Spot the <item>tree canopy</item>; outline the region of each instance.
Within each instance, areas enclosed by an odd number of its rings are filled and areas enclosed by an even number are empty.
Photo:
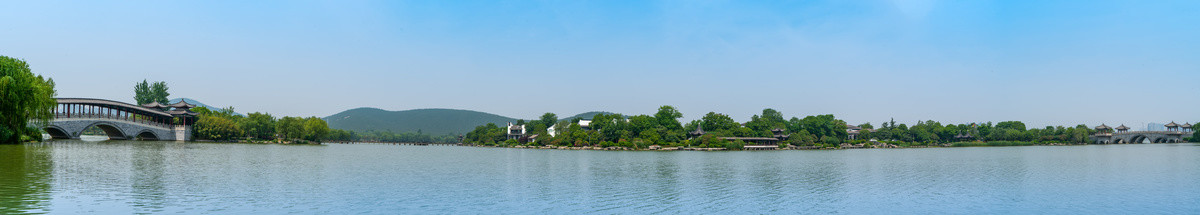
[[[1086,143],[1089,136],[1096,131],[1082,124],[1071,127],[1057,126],[1048,126],[1044,128],[1026,129],[1026,125],[1019,121],[1006,121],[994,124],[990,122],[982,123],[956,124],[944,124],[931,120],[917,122],[911,127],[904,124],[897,124],[893,121],[883,123],[873,132],[859,133],[859,139],[875,139],[887,141],[897,141],[911,143],[915,145],[921,145],[935,143],[948,143],[964,141],[1011,141],[1049,143]]]
[[[253,113],[247,114],[246,118],[240,122],[240,126],[244,129],[247,136],[258,139],[274,139],[276,118],[268,113],[253,112]]]
[[[20,143],[22,139],[31,140],[41,138],[39,128],[27,126],[31,123],[37,126],[46,125],[53,117],[53,109],[57,104],[55,99],[56,93],[54,81],[32,73],[25,61],[5,56],[0,56],[0,144]]]
[[[556,114],[547,112],[540,117],[540,121],[539,122],[546,128],[548,128],[552,126],[556,123],[557,123],[558,119]]]
[[[197,139],[216,140],[238,140],[245,139],[268,140],[282,139],[287,141],[302,140],[319,142],[334,134],[339,138],[346,138],[338,140],[347,140],[352,137],[359,138],[357,134],[345,131],[329,129],[328,124],[322,119],[315,117],[284,117],[277,119],[268,113],[257,112],[242,116],[235,114],[233,107],[224,108],[219,111],[213,111],[204,107],[198,107],[191,109],[200,115],[193,128],[193,133]]]
[[[577,120],[559,122],[555,127],[556,135],[549,137],[542,127],[534,128],[529,133],[538,135],[536,142],[515,141],[524,144],[570,146],[598,146],[603,147],[618,146],[632,148],[642,148],[652,145],[685,146],[695,147],[739,149],[746,144],[740,141],[729,141],[719,137],[772,137],[772,129],[784,129],[799,141],[787,143],[801,144],[832,144],[841,143],[847,136],[845,122],[836,119],[831,115],[808,116],[803,119],[794,118],[790,121],[784,120],[784,114],[772,109],[764,109],[761,115],[756,115],[748,122],[744,126],[725,114],[711,112],[682,126],[678,120],[683,116],[674,106],[663,105],[652,115],[637,115],[629,116],[601,113],[594,116],[587,129],[579,125]],[[487,145],[496,145],[515,144],[507,138],[506,129],[492,124],[479,126],[465,136],[464,142]],[[687,132],[698,128],[702,127],[706,135],[689,137]]]
[[[144,78],[143,82],[135,84],[135,99],[138,105],[142,105],[157,102],[164,105],[169,102],[168,97],[169,96],[168,89],[166,82],[162,81],[152,83],[148,83]]]
[[[626,116],[618,114],[596,114],[588,129],[579,126],[578,120],[562,121],[555,125],[556,135],[549,139],[544,127],[539,126],[529,132],[539,135],[536,142],[529,142],[508,140],[505,128],[491,124],[479,126],[467,135],[463,142],[488,145],[522,144],[568,146],[598,146],[602,147],[617,146],[636,148],[657,145],[739,149],[744,143],[737,141],[730,141],[719,137],[774,137],[773,129],[782,129],[789,138],[779,142],[783,145],[828,147],[838,147],[843,143],[863,143],[872,139],[903,145],[957,144],[957,142],[984,141],[1047,143],[1086,143],[1089,135],[1095,132],[1083,124],[1072,127],[1052,126],[1029,129],[1023,122],[1015,121],[957,124],[944,124],[933,120],[919,121],[911,125],[888,120],[876,126],[869,123],[857,124],[862,129],[857,131],[855,138],[850,138],[849,124],[830,114],[795,117],[785,120],[783,113],[771,108],[764,109],[761,114],[752,116],[749,121],[742,124],[725,114],[710,112],[700,118],[681,125],[677,119],[683,116],[673,106],[661,106],[654,115],[642,115]],[[706,134],[699,136],[689,136],[687,132],[701,127]]]

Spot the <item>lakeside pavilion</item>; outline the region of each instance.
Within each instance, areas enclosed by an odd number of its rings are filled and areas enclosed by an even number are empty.
[[[791,135],[786,135],[784,129],[777,128],[771,130],[773,134],[772,137],[720,137],[724,140],[731,141],[740,140],[746,143],[743,147],[744,150],[775,150],[779,148],[778,144],[780,141],[784,141],[788,139]]]
[[[197,119],[198,113],[190,110],[191,109],[196,107],[196,105],[188,103],[182,100],[174,104],[164,105],[157,102],[152,102],[148,104],[140,105],[144,107],[157,110],[161,110],[171,115],[174,120],[176,125],[187,126],[193,125]]]
[[[1167,129],[1167,131],[1181,131],[1179,127],[1181,126],[1175,123],[1176,122],[1171,121],[1171,122],[1165,125],[1164,125]]]
[[[771,130],[773,134],[772,137],[719,137],[719,139],[730,141],[740,140],[746,143],[742,148],[746,150],[774,150],[779,148],[778,145],[779,141],[787,140],[790,136],[785,134],[786,130],[777,128]],[[688,133],[689,139],[695,139],[708,133],[703,130],[702,126],[697,126],[697,129]]]
[[[1130,128],[1122,124],[1121,125],[1115,128],[1116,129],[1116,133],[1125,133],[1129,131],[1130,129]]]

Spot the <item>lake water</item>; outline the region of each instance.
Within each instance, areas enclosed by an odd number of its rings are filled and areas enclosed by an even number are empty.
[[[0,214],[25,213],[89,214],[168,213],[207,214],[493,214],[613,214],[759,214],[763,213],[928,214],[1200,214],[1200,144],[1171,144],[842,150],[814,151],[695,152],[585,151],[485,148],[450,146],[346,145],[321,146],[190,143],[139,141],[69,141],[0,146]]]

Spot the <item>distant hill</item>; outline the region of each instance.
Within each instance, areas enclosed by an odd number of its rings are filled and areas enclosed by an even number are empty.
[[[450,109],[419,109],[399,111],[390,111],[374,108],[356,108],[332,115],[324,118],[331,128],[363,132],[368,131],[415,132],[419,130],[423,133],[432,135],[457,134],[464,134],[471,131],[477,126],[492,123],[502,126],[509,122],[516,123],[517,119],[477,111]]]
[[[591,111],[593,112],[588,112],[582,113],[569,117],[561,118],[562,120],[566,120],[574,118],[588,119],[592,119],[595,115],[597,115],[601,113],[606,114],[613,114],[612,112],[600,111]]]
[[[221,111],[225,109],[217,107],[210,106],[195,100],[188,98],[174,98],[176,99],[171,99],[170,98],[169,103],[174,104],[172,103],[177,103],[182,100],[182,101],[186,101],[187,103],[195,105],[198,107],[204,107],[210,110],[215,111]],[[241,116],[246,116],[242,114],[234,112],[234,114]]]

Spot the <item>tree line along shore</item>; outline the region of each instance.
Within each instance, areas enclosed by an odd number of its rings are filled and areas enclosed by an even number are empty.
[[[538,120],[520,121],[504,126],[491,123],[478,126],[464,136],[463,143],[477,146],[554,149],[631,150],[739,150],[760,149],[767,145],[775,145],[771,149],[897,148],[992,146],[1060,145],[1086,144],[1095,130],[1081,124],[1074,126],[1047,126],[1043,128],[1027,128],[1024,122],[1017,121],[947,124],[929,120],[910,125],[889,120],[876,126],[870,123],[851,125],[831,115],[818,115],[785,119],[781,112],[768,108],[742,124],[724,114],[709,112],[700,119],[684,123],[678,122],[682,115],[675,107],[662,105],[653,115],[598,114],[589,120],[576,118],[559,120],[553,113],[545,113]],[[1196,137],[1189,137],[1185,139],[1200,139]]]

